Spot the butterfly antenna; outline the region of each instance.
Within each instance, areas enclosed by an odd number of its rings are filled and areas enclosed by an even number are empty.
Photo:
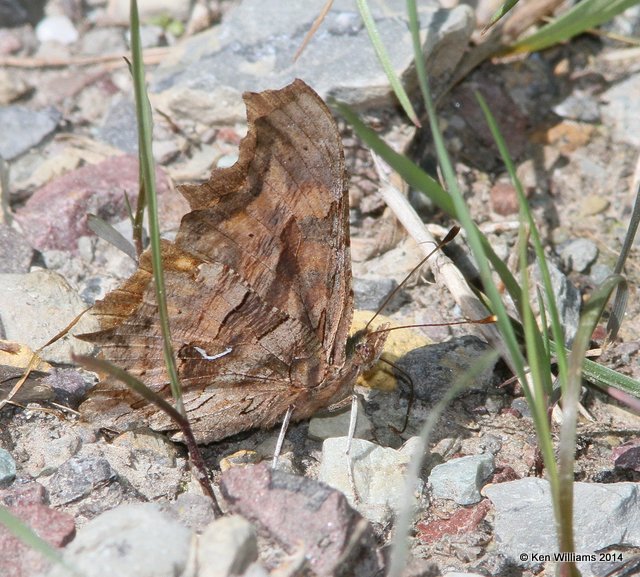
[[[366,325],[364,330],[368,329],[373,320],[381,313],[391,300],[407,282],[416,271],[419,270],[430,257],[439,250],[454,239],[460,231],[460,227],[456,225],[450,229],[446,236],[442,239],[430,253],[426,256],[407,274],[403,280],[385,299],[376,312]]]

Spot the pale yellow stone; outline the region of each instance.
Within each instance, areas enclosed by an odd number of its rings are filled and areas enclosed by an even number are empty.
[[[402,329],[400,330],[393,330],[389,332],[381,358],[372,369],[362,374],[358,377],[357,385],[385,391],[393,391],[397,385],[397,380],[393,373],[393,367],[388,363],[394,363],[413,349],[432,344],[432,340],[412,329]],[[352,325],[352,333],[365,327],[375,314],[371,311],[355,310]],[[372,325],[371,330],[388,323],[391,327],[403,325],[398,323],[383,315],[377,315]]]

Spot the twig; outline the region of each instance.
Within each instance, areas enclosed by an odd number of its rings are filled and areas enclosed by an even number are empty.
[[[89,66],[99,64],[109,64],[110,67],[117,68],[126,64],[124,59],[129,53],[114,54],[89,56],[79,56],[64,58],[20,57],[6,56],[0,58],[0,66],[31,69],[42,68],[60,68],[74,66]],[[158,47],[145,50],[144,57],[145,64],[157,64],[170,53],[172,47]]]

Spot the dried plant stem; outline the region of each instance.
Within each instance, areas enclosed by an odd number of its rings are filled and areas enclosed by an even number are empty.
[[[375,164],[382,183],[380,193],[387,205],[393,212],[412,238],[419,244],[425,254],[429,253],[437,242],[431,234],[428,226],[424,224],[407,199],[389,180],[390,169],[376,154],[372,152]],[[464,314],[469,319],[480,319],[486,317],[489,313],[486,308],[469,287],[463,275],[455,265],[443,252],[439,250],[426,264],[430,268],[437,282],[445,285]],[[497,328],[491,324],[483,324],[478,327],[487,341],[498,350],[504,358],[508,358]]]

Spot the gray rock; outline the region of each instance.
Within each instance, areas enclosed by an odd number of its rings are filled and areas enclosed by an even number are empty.
[[[525,397],[519,397],[514,399],[511,403],[511,407],[520,413],[523,417],[532,418],[531,410],[527,401]]]
[[[383,524],[389,521],[404,503],[407,497],[405,475],[407,467],[421,445],[420,439],[416,437],[410,438],[400,450],[383,447],[361,439],[352,439],[351,458],[355,486],[359,497],[355,498],[348,476],[348,461],[345,453],[347,437],[341,437],[324,440],[318,479],[344,493],[351,505],[370,521]],[[418,493],[422,490],[423,484],[419,480]]]
[[[117,27],[96,27],[86,31],[83,35],[80,42],[80,52],[87,55],[101,55],[113,53],[124,53],[127,49],[127,44],[122,29]]]
[[[137,153],[138,145],[137,122],[135,108],[133,103],[130,98],[124,97],[115,99],[110,106],[103,124],[98,133],[98,137],[105,142],[128,153],[132,154]]]
[[[198,577],[228,577],[232,575],[241,575],[258,557],[258,549],[256,533],[252,525],[245,519],[235,514],[212,522],[199,537],[197,548]]]
[[[603,93],[601,97],[605,103],[602,109],[603,122],[613,126],[613,135],[616,140],[636,147],[640,145],[640,118],[637,112],[637,101],[636,96],[640,91],[640,74],[632,74]]]
[[[583,122],[596,123],[600,122],[600,115],[599,104],[593,95],[582,90],[576,89],[566,98],[551,109],[561,117],[569,119],[578,120]]]
[[[397,287],[398,283],[393,278],[368,279],[358,278],[354,278],[353,282],[354,302],[356,308],[365,310],[378,311],[385,300]],[[393,309],[393,305],[397,307],[400,295],[394,295],[393,302],[388,304],[385,308],[383,312],[388,313]]]
[[[154,504],[146,504],[124,505],[107,512],[87,523],[78,533],[77,537],[64,551],[64,560],[86,577],[105,577],[114,575],[124,577],[193,577],[194,571],[190,551],[193,537],[190,531]],[[47,577],[68,577],[68,570],[57,565],[48,572]]]
[[[6,339],[25,344],[34,350],[39,349],[66,327],[74,319],[87,308],[62,276],[46,270],[38,270],[27,274],[0,274],[0,294],[4,295],[0,301],[0,322],[3,327]],[[93,349],[92,345],[79,340],[68,334],[43,350],[39,355],[47,361],[71,364],[71,354],[90,354]],[[89,332],[97,329],[96,321],[85,315],[74,328],[73,333]]]
[[[216,122],[234,120],[244,121],[244,109],[239,94],[246,90],[256,91],[286,85],[297,77],[303,78],[324,98],[331,95],[353,106],[368,106],[394,102],[388,81],[374,53],[354,0],[336,0],[322,25],[298,60],[294,63],[293,56],[324,4],[322,0],[284,5],[277,0],[245,0],[230,10],[221,26],[203,32],[183,44],[181,55],[155,70],[152,91],[161,94],[164,106],[179,118],[187,118],[209,125]],[[443,11],[438,2],[430,1],[419,4],[423,44],[434,87],[447,78],[463,54],[474,25],[473,11],[466,5]],[[413,55],[404,2],[374,0],[369,4],[383,43],[387,47],[394,71],[403,77],[410,88],[416,85],[411,66]]]
[[[175,19],[179,20],[186,21],[189,16],[192,3],[188,0],[146,0],[138,3],[139,7],[139,15],[141,22],[145,22],[150,19],[163,16],[163,17],[170,16]],[[108,18],[119,23],[129,25],[130,2],[127,0],[109,0],[107,10]]]
[[[414,392],[417,398],[430,402],[434,402],[440,399],[451,386],[468,371],[473,369],[474,364],[489,350],[489,345],[475,336],[464,336],[441,343],[429,345],[412,350],[397,362],[400,369],[409,375],[414,385]],[[478,374],[473,384],[473,390],[484,390],[491,384],[493,377],[493,367],[489,367],[482,374]]]
[[[324,440],[328,438],[343,436],[348,433],[351,415],[351,411],[347,410],[339,413],[321,417],[315,417],[310,420],[308,433],[310,437],[316,440]],[[360,398],[358,401],[358,413],[355,433],[355,437],[361,439],[372,439],[373,428],[371,423],[364,411]]]
[[[185,492],[178,495],[175,501],[171,504],[171,508],[177,518],[186,526],[194,531],[201,533],[211,522],[215,520],[215,516],[212,503],[210,498],[200,493]]]
[[[56,472],[61,465],[77,454],[82,446],[82,439],[76,430],[72,430],[72,425],[62,425],[51,423],[45,423],[38,419],[35,423],[26,420],[23,425],[14,427],[12,431],[12,436],[17,450],[16,456],[20,455],[21,469],[30,476],[34,478],[47,477]]]
[[[61,117],[61,113],[52,107],[39,110],[35,110],[19,105],[12,105],[0,108],[0,133],[5,135],[10,134],[12,138],[0,138],[0,156],[7,160],[11,160],[19,156],[38,144],[56,129]]]
[[[592,264],[596,261],[599,253],[597,246],[591,240],[580,238],[570,241],[561,248],[560,255],[567,269],[582,273],[587,272]]]
[[[553,291],[561,322],[565,332],[565,343],[570,346],[575,336],[578,327],[581,307],[581,299],[580,292],[552,262],[547,261]],[[533,280],[542,288],[541,276],[537,262],[533,267]],[[538,302],[536,297],[533,302]]]
[[[90,457],[73,457],[60,466],[58,470],[53,476],[49,485],[49,493],[52,505],[60,505],[73,502],[88,496],[96,486],[108,484],[117,478],[117,474],[106,459]]]
[[[604,264],[596,263],[591,268],[590,273],[590,277],[593,282],[597,285],[601,284],[605,279],[613,273],[613,271],[610,266]]]
[[[494,456],[490,454],[481,454],[462,457],[448,461],[433,468],[428,480],[431,486],[434,497],[452,500],[461,505],[471,505],[479,502],[482,498],[480,492],[485,483],[494,471]]]
[[[16,475],[16,464],[11,454],[4,449],[0,448],[0,488],[7,487],[12,483]]]
[[[519,556],[523,553],[539,552],[553,555],[558,549],[549,485],[546,480],[535,478],[526,478],[488,486],[482,491],[493,503],[495,510],[495,535],[498,551],[520,566],[530,566],[536,564],[530,558],[525,561]],[[627,482],[606,484],[576,482],[574,486],[574,518],[573,522],[576,552],[585,554],[592,553],[613,545],[640,546],[640,484]],[[593,574],[589,563],[578,563],[578,567],[584,576]]]
[[[22,234],[16,230],[4,224],[0,223],[0,274],[9,273],[15,274],[28,272],[31,263],[34,255],[34,251]]]

